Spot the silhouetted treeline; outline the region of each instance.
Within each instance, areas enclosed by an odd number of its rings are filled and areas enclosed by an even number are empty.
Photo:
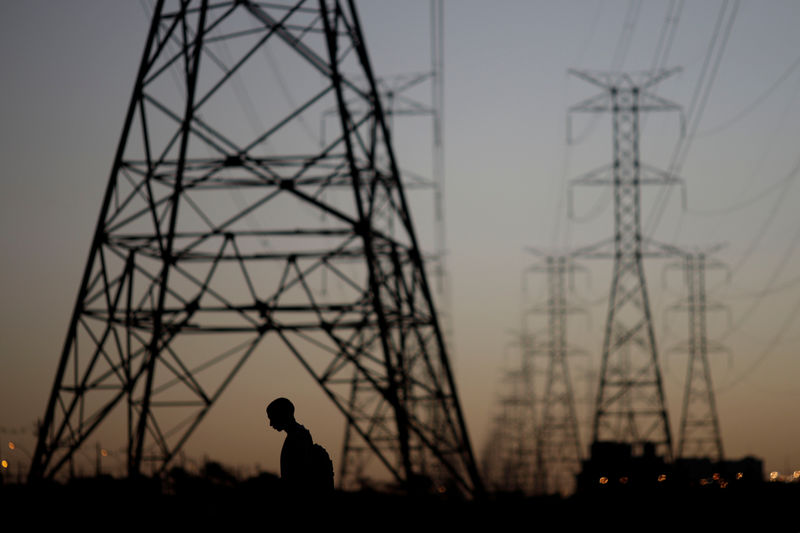
[[[375,490],[352,492],[336,491],[328,501],[299,503],[287,500],[282,493],[280,479],[270,472],[240,479],[218,463],[207,463],[197,474],[176,467],[163,479],[142,478],[137,480],[119,479],[106,476],[73,479],[67,482],[26,485],[7,484],[0,487],[0,497],[7,519],[19,517],[29,525],[77,526],[79,531],[90,531],[122,526],[126,529],[135,526],[159,531],[166,527],[254,527],[267,529],[294,525],[303,529],[311,525],[360,531],[378,529],[424,531],[443,528],[457,529],[520,527],[521,523],[536,531],[591,529],[596,531],[704,531],[728,526],[734,529],[769,530],[797,526],[795,511],[800,500],[800,484],[763,483],[758,485],[723,488],[717,486],[697,487],[666,491],[603,491],[583,493],[570,497],[529,497],[519,494],[491,494],[476,500],[421,494],[411,496]]]

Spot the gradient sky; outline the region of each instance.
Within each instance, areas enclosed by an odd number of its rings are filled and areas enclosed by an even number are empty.
[[[567,108],[597,92],[592,86],[566,73],[570,69],[646,71],[656,63],[656,51],[670,1],[533,1],[446,0],[445,5],[445,137],[447,262],[451,292],[452,333],[449,346],[473,444],[481,452],[513,331],[520,323],[522,271],[535,259],[523,249],[567,250],[612,236],[610,190],[594,187],[573,188],[573,219],[567,218],[569,180],[611,161],[609,116],[572,116],[573,143],[566,143]],[[681,206],[681,189],[647,188],[643,200],[645,234],[681,247],[724,245],[714,256],[728,267],[708,273],[709,299],[726,306],[709,316],[709,336],[729,349],[710,356],[726,455],[734,459],[753,454],[764,459],[766,470],[800,469],[799,362],[795,347],[800,340],[800,229],[798,171],[800,163],[800,4],[791,0],[685,1],[665,65],[683,70],[657,86],[658,94],[683,106],[687,126],[678,173],[685,180],[687,205]],[[129,0],[11,0],[0,3],[0,159],[3,163],[0,199],[0,433],[21,443],[24,452],[34,451],[30,428],[44,412],[146,35],[148,3]],[[299,371],[282,367],[278,380],[270,361],[260,360],[219,402],[185,450],[190,458],[210,457],[227,464],[276,470],[281,436],[264,428],[263,405],[280,394],[298,398],[298,416],[337,458],[343,423]],[[358,3],[374,69],[380,76],[423,71],[430,67],[428,0],[371,0]],[[683,339],[686,315],[668,310],[682,296],[680,273],[655,260],[646,267],[673,431],[676,435],[687,355],[671,349]],[[571,319],[572,342],[589,352],[574,362],[579,380],[598,366],[609,283],[609,265],[591,264],[591,275],[576,279],[575,293],[589,313]],[[681,138],[677,112],[643,118],[642,162],[667,170]],[[414,213],[418,231],[428,243],[432,234],[430,200],[422,196]],[[395,142],[401,166],[414,166],[414,146],[399,135]],[[542,278],[527,279],[531,296],[543,295]],[[591,405],[579,404],[585,423]]]

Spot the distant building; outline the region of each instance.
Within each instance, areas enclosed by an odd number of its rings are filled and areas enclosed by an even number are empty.
[[[592,443],[590,458],[583,461],[582,469],[578,476],[577,484],[578,492],[597,490],[611,491],[655,486],[669,479],[670,469],[662,457],[656,456],[654,445],[644,444],[642,454],[637,456],[633,454],[632,445],[627,443],[604,441]]]
[[[725,487],[731,484],[752,486],[763,483],[765,479],[762,460],[752,457],[747,457],[734,461],[712,461],[706,458],[689,458],[676,460],[673,469],[676,482],[691,487],[715,485]]]
[[[748,457],[734,461],[713,461],[707,458],[680,459],[668,464],[664,458],[656,455],[654,445],[646,443],[642,446],[642,453],[638,455],[634,454],[632,445],[628,443],[606,441],[592,443],[590,459],[583,461],[581,472],[577,475],[577,492],[582,493],[593,491],[617,491],[664,487],[675,489],[698,487],[713,487],[726,488],[730,486],[753,486],[764,482],[763,462],[758,458]]]

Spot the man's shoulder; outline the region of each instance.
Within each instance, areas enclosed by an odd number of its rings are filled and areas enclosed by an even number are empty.
[[[309,430],[299,423],[294,426],[290,428],[287,432],[288,437],[294,441],[303,442],[312,442],[312,438]]]

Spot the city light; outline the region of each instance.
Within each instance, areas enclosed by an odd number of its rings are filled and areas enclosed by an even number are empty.
[[[782,474],[778,471],[774,471],[770,472],[769,477],[769,482],[795,483],[800,483],[800,470],[796,470],[789,474]]]
[[[606,477],[602,477],[599,479],[599,483],[603,485],[607,484],[608,482],[608,478]]]
[[[8,448],[11,450],[15,450],[16,447],[13,441],[9,441],[8,444]]]
[[[5,469],[8,468],[8,462],[6,460],[2,460],[2,462],[0,462],[0,466]]]
[[[662,482],[666,481],[667,477],[666,474],[660,474],[657,479],[659,481],[657,482]]]

